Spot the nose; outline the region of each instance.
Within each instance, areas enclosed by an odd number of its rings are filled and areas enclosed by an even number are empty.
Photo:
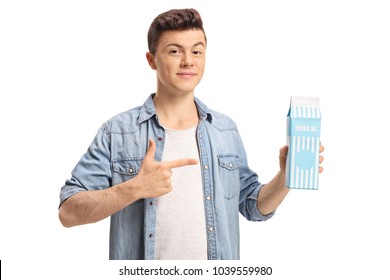
[[[183,58],[182,56],[181,66],[184,67],[192,66],[194,62],[193,61],[193,57],[191,52],[183,52]]]

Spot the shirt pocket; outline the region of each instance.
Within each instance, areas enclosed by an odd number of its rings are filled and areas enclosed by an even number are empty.
[[[240,179],[239,168],[241,164],[238,155],[218,155],[219,171],[221,185],[225,199],[231,199],[235,197],[239,194],[240,186]]]
[[[134,177],[139,173],[143,159],[141,158],[121,158],[113,161],[112,163],[114,175],[114,179],[116,177],[117,180],[122,181],[122,182],[130,179]]]

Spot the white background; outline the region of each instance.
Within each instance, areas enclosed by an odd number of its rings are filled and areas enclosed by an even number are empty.
[[[104,121],[116,114],[141,104],[155,88],[155,74],[147,65],[145,55],[147,50],[146,35],[151,21],[160,13],[173,8],[195,7],[203,17],[208,43],[206,73],[196,92],[197,96],[211,108],[229,114],[238,125],[246,147],[251,167],[258,173],[262,182],[270,180],[278,170],[278,150],[285,142],[286,115],[291,94],[321,97],[322,125],[321,140],[325,147],[325,172],[320,175],[320,191],[291,191],[273,219],[263,223],[252,223],[241,219],[241,261],[232,265],[272,266],[274,274],[268,279],[351,279],[355,277],[375,279],[389,279],[389,194],[388,165],[389,159],[388,114],[390,86],[390,8],[386,1],[150,1],[0,1],[0,95],[1,133],[0,256],[4,279],[125,279],[118,276],[118,268],[131,262],[108,262],[108,219],[96,224],[67,229],[61,226],[57,217],[60,188]],[[206,263],[195,262],[186,266],[201,267]]]

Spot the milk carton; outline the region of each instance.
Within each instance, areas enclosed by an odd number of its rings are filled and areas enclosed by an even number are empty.
[[[289,147],[287,158],[286,179],[286,186],[292,189],[311,189],[318,190],[319,168],[320,129],[321,121],[321,117],[319,105],[319,98],[307,97],[299,97],[293,96],[290,101],[290,108],[287,117],[287,144]]]

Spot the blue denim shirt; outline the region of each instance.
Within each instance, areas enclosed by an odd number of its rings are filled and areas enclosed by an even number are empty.
[[[263,221],[271,217],[273,213],[265,216],[260,213],[257,207],[257,197],[262,185],[258,180],[258,175],[248,167],[246,153],[235,123],[227,116],[209,109],[199,100],[195,98],[200,120],[196,134],[198,145],[203,185],[207,237],[208,259],[239,259],[239,212],[247,219],[253,221]],[[61,189],[60,198],[60,204],[73,195],[81,191],[96,190],[102,190],[131,179],[139,172],[142,161],[147,151],[149,138],[154,139],[156,146],[155,161],[161,161],[164,147],[164,128],[159,124],[154,105],[152,94],[143,105],[117,115],[102,125],[88,150],[82,157],[72,172],[72,176]],[[112,215],[110,227],[110,259],[155,259],[156,198],[141,199]]]

